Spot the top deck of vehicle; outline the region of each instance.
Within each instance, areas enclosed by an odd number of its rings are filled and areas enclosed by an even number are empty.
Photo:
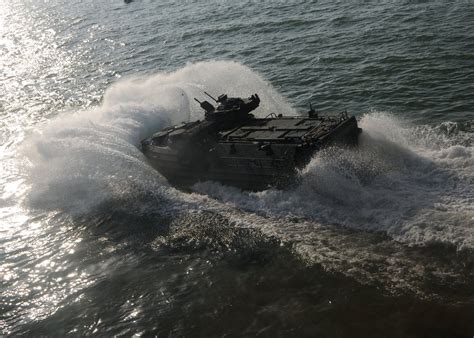
[[[301,142],[302,138],[310,134],[314,136],[325,134],[333,126],[338,123],[332,119],[300,117],[279,117],[277,118],[258,118],[250,120],[246,123],[234,129],[220,132],[221,141],[234,142]]]

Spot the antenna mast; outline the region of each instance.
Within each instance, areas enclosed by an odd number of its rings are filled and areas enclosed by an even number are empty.
[[[213,100],[216,102],[218,102],[215,98],[205,91],[203,92]]]

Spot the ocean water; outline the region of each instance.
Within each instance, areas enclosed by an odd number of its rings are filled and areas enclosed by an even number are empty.
[[[0,335],[58,336],[62,335],[222,336],[405,337],[473,337],[474,328],[474,5],[471,1],[439,2],[197,1],[146,0],[122,1],[1,0],[0,13]],[[175,189],[149,165],[139,149],[140,140],[170,124],[202,118],[201,110],[194,101],[204,90],[216,95],[224,92],[245,97],[257,92],[263,100],[255,114],[281,113],[289,116],[306,112],[310,102],[321,115],[347,110],[356,115],[363,130],[358,149],[331,148],[318,153],[300,173],[301,183],[288,189],[247,192],[213,182],[199,182],[189,193]]]

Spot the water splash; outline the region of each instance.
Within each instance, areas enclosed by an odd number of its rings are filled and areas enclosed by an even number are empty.
[[[81,214],[100,206],[114,204],[140,207],[130,201],[142,201],[140,196],[146,194],[154,196],[153,202],[167,200],[175,201],[180,193],[170,188],[164,179],[147,164],[139,149],[139,141],[153,132],[168,125],[202,118],[203,114],[199,106],[194,102],[193,97],[202,97],[205,90],[214,94],[226,93],[237,96],[247,96],[257,91],[264,102],[255,113],[265,115],[269,112],[295,114],[293,110],[277,92],[259,75],[243,65],[234,62],[210,61],[188,65],[174,72],[125,79],[111,86],[105,93],[102,105],[96,108],[63,115],[54,119],[27,138],[22,150],[27,160],[27,183],[31,185],[28,203],[31,208],[58,209]]]

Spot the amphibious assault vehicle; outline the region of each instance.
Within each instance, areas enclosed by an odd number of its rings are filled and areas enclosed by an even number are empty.
[[[346,112],[333,116],[319,116],[311,107],[308,116],[293,117],[271,114],[264,118],[257,118],[251,112],[259,106],[260,98],[255,94],[246,99],[229,97],[223,94],[216,99],[205,93],[215,101],[216,106],[207,101],[196,100],[205,111],[205,120],[185,123],[161,130],[141,142],[143,151],[152,166],[168,179],[171,184],[185,189],[200,181],[216,181],[247,190],[263,190],[272,187],[282,188],[294,182],[297,178],[298,169],[304,167],[318,150],[333,144],[352,145],[357,144],[358,136],[361,131],[354,116],[349,117]]]

